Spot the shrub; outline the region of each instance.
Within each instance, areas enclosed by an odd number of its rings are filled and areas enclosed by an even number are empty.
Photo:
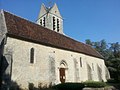
[[[60,84],[53,86],[54,89],[61,90],[82,90],[84,88],[84,84],[80,83],[62,83],[64,84]]]
[[[20,86],[14,81],[11,81],[11,84],[9,90],[21,90]],[[5,88],[5,90],[6,90],[6,89]]]
[[[87,81],[82,83],[86,86],[84,87],[88,87],[99,88],[107,86],[106,85],[106,83],[104,82],[92,81]]]
[[[116,83],[116,80],[112,79],[108,79],[107,82],[108,83]]]
[[[29,83],[29,87],[28,85],[29,90],[34,90],[34,84],[33,83]]]
[[[108,78],[107,83],[120,83],[120,81],[118,81],[114,79],[109,79]]]
[[[28,85],[29,90],[55,90],[50,88],[51,87],[47,87],[47,85],[44,85],[43,87],[42,83],[39,83],[38,87],[35,87],[33,83],[29,83],[29,87]]]

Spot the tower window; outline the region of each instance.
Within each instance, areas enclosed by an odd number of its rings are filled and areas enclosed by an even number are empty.
[[[40,19],[40,25],[42,25],[42,19]]]
[[[55,17],[53,17],[53,30],[55,30]]]
[[[30,51],[30,63],[34,63],[34,48],[31,48]]]
[[[82,67],[82,60],[80,56],[80,67]]]
[[[44,28],[45,26],[45,18],[44,16],[43,22]]]
[[[57,32],[59,32],[59,19],[57,19]]]

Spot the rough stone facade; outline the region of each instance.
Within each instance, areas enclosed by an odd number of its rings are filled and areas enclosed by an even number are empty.
[[[66,65],[63,66],[66,68],[65,73],[65,78],[66,78],[65,82],[78,82],[85,81],[89,79],[89,74],[87,68],[88,64],[91,69],[90,73],[92,73],[91,77],[93,78],[91,80],[99,81],[98,65],[101,69],[101,77],[103,81],[106,81],[105,72],[105,68],[104,60],[90,56],[88,56],[84,54],[68,51],[55,48],[38,44],[33,43],[13,38],[7,37],[7,42],[5,46],[5,50],[9,48],[9,49],[13,51],[12,54],[12,60],[13,58],[12,67],[12,75],[11,79],[16,82],[23,87],[27,87],[28,85],[28,83],[34,83],[35,86],[38,86],[39,83],[45,84],[49,85],[50,83],[55,84],[56,84],[60,83],[59,68],[61,67],[60,64],[64,61]],[[30,63],[30,49],[33,48],[34,48],[35,57],[34,58],[34,63]],[[82,68],[80,65],[80,57],[82,62]]]

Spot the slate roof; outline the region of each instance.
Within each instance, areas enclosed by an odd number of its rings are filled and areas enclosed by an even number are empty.
[[[94,49],[90,46],[83,43],[77,41],[66,36],[53,31],[43,27],[34,23],[19,17],[15,15],[9,13],[5,11],[4,10],[4,15],[7,28],[8,32],[7,35],[10,37],[12,37],[24,40],[31,42],[32,42],[45,45],[58,48],[71,51],[76,52],[82,53],[88,55],[93,56],[99,58],[103,58],[102,55],[101,55]]]

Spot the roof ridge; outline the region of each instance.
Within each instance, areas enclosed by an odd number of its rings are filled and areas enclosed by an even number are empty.
[[[31,21],[28,19],[23,17],[10,12],[5,10],[2,11],[5,12],[6,12],[12,15],[25,20],[30,22],[36,24],[35,22]]]

